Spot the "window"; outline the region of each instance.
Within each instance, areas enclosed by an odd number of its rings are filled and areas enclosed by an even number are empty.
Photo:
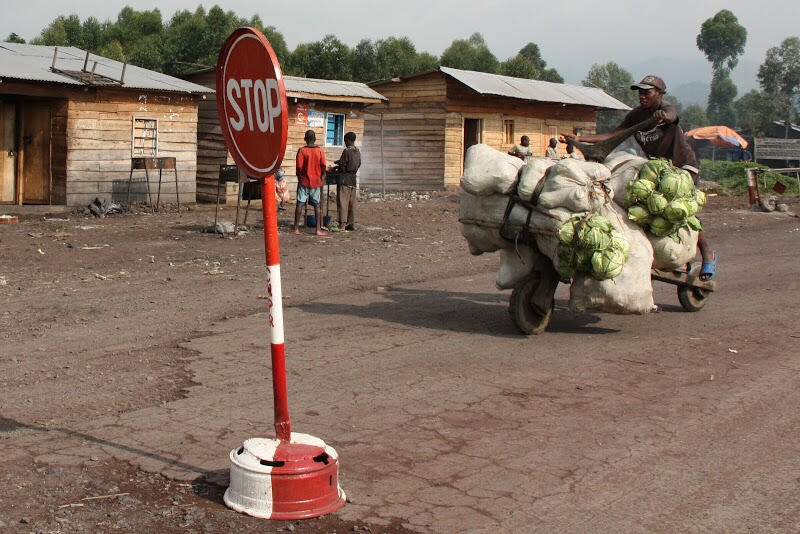
[[[514,120],[503,120],[504,134],[504,144],[515,144],[514,124]]]
[[[134,118],[133,131],[133,156],[155,157],[157,154],[157,119],[144,119]]]
[[[345,114],[329,113],[327,114],[326,135],[326,146],[343,146],[343,140],[345,124]]]

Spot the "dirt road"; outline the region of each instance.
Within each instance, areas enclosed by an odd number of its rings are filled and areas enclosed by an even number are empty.
[[[566,288],[560,288],[551,331],[530,339],[517,334],[506,313],[508,294],[492,287],[498,255],[469,256],[458,233],[456,197],[438,194],[430,198],[359,204],[362,230],[325,237],[281,235],[290,396],[294,430],[315,434],[337,448],[342,458],[341,482],[352,501],[331,517],[294,524],[258,521],[229,511],[220,502],[227,475],[227,453],[247,437],[270,429],[271,404],[263,293],[263,234],[258,230],[232,240],[198,232],[214,214],[207,207],[188,212],[92,219],[72,214],[27,218],[0,231],[0,380],[0,527],[12,532],[185,531],[415,532],[552,532],[575,531],[790,532],[800,529],[799,321],[792,311],[800,296],[799,219],[745,211],[743,199],[712,198],[702,220],[721,253],[719,292],[699,314],[681,312],[672,286],[656,286],[661,313],[647,316],[573,315],[565,310]]]

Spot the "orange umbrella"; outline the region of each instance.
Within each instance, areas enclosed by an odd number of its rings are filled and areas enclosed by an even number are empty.
[[[748,147],[748,142],[732,129],[726,126],[708,126],[691,130],[685,134],[687,138],[709,140],[714,146],[733,148],[740,148],[744,149]]]

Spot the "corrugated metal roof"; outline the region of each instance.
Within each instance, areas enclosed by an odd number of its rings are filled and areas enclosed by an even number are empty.
[[[483,95],[495,95],[526,100],[545,102],[592,106],[596,108],[616,110],[631,110],[629,106],[607,94],[603,90],[596,88],[518,78],[481,72],[468,71],[445,67],[439,67],[440,71]]]
[[[10,78],[33,81],[51,82],[79,86],[87,85],[69,75],[52,71],[51,67],[55,47],[2,42],[0,46],[0,78]],[[201,94],[213,93],[208,88],[171,76],[128,64],[126,68],[123,89],[153,90]],[[55,68],[64,71],[81,71],[84,65],[86,52],[76,47],[59,47]],[[97,61],[96,73],[107,78],[119,80],[122,72],[123,63],[94,54],[90,54],[87,70],[91,70]]]
[[[290,76],[284,76],[284,82],[287,95],[295,96],[290,93],[318,94],[337,97],[356,97],[386,101],[387,99],[382,95],[369,87],[364,83],[348,81],[315,79]]]

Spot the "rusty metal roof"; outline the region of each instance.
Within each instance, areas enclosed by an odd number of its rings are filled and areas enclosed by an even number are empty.
[[[621,110],[631,110],[629,106],[604,92],[603,89],[512,77],[481,72],[463,70],[446,67],[439,67],[439,71],[463,84],[480,94],[488,96],[492,95],[531,101],[589,106],[600,109]],[[376,86],[390,81],[387,80],[375,83]]]
[[[291,97],[300,96],[304,94],[316,94],[334,97],[356,97],[369,99],[373,99],[378,102],[387,100],[384,96],[369,87],[365,84],[359,82],[305,78],[290,76],[284,76],[284,82],[287,95]]]
[[[123,63],[94,54],[89,55],[87,71],[94,69],[95,75],[89,82],[89,73],[83,70],[87,52],[75,47],[58,47],[55,65],[52,70],[54,53],[56,47],[0,42],[0,78],[10,78],[31,81],[48,82],[79,86],[92,85],[106,87],[113,86],[129,89],[180,92],[194,94],[206,94],[214,92],[206,87],[161,73],[128,64],[125,69],[124,83],[118,83],[122,75]]]

